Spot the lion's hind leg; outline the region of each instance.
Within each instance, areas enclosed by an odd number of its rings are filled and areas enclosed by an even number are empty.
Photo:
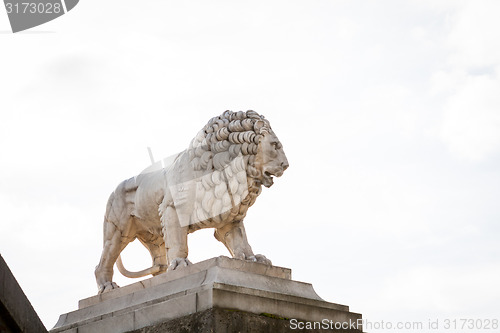
[[[96,281],[98,286],[99,293],[106,292],[119,287],[118,285],[112,281],[113,273],[113,267],[119,255],[131,240],[128,238],[122,237],[121,231],[112,223],[106,220],[104,221],[104,242],[103,249],[100,261],[95,270]]]

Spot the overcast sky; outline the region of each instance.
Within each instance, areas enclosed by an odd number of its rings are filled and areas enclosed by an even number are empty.
[[[102,250],[102,224],[107,198],[119,182],[140,172],[149,165],[148,145],[158,160],[183,150],[206,122],[226,110],[255,110],[267,117],[283,145],[291,166],[271,189],[265,189],[246,217],[247,234],[255,252],[265,254],[276,265],[291,268],[294,279],[311,283],[319,295],[327,301],[345,304],[371,322],[423,321],[461,318],[500,319],[500,35],[500,1],[326,1],[252,1],[82,0],[71,12],[51,22],[22,33],[11,34],[6,12],[0,8],[0,251],[47,328],[53,328],[59,315],[76,309],[78,300],[98,293],[93,272]],[[215,240],[210,229],[189,235],[190,258],[193,263],[229,252]],[[129,269],[144,269],[150,265],[149,255],[141,245],[133,243],[124,251],[123,260]],[[120,286],[135,282],[115,272],[115,279]]]

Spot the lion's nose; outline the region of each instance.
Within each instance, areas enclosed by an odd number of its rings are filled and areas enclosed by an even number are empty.
[[[282,161],[281,166],[284,172],[289,166],[288,161],[284,162],[283,163]]]

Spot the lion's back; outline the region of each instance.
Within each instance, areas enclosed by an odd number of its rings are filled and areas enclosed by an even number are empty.
[[[109,197],[106,212],[105,219],[119,227],[124,227],[133,220],[139,225],[144,224],[149,226],[159,224],[158,207],[163,199],[164,191],[162,170],[150,173],[141,175],[127,179],[121,182]]]

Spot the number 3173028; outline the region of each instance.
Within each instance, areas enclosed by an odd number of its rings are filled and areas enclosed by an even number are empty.
[[[6,2],[5,4],[8,15],[12,13],[19,14],[54,14],[52,13],[58,14],[62,12],[62,7],[60,3],[43,3],[39,2],[36,3],[32,2],[12,3]]]

